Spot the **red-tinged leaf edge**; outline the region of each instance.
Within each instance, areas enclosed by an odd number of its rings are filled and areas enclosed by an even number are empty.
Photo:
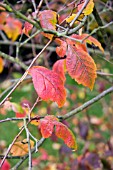
[[[66,60],[65,59],[61,59],[57,61],[56,60],[55,65],[54,63],[52,70],[53,68],[53,72],[54,71],[58,74],[59,74],[60,77],[63,81],[64,83],[66,80],[65,74],[66,70]]]
[[[47,69],[47,68],[40,66],[36,66],[32,67],[29,71],[29,73],[32,77],[33,82],[34,86],[35,89],[40,98],[42,98],[42,100],[46,101],[50,100],[54,102],[57,102],[58,106],[58,107],[62,107],[64,104],[66,100],[66,91],[64,86],[64,82],[55,71]]]
[[[64,57],[66,54],[67,47],[67,43],[64,41],[58,38],[57,39],[56,37],[55,42],[60,46],[56,47],[56,52],[59,57]]]

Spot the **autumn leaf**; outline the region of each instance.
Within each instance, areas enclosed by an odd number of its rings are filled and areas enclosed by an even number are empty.
[[[51,136],[53,132],[55,126],[55,132],[56,136],[62,139],[63,141],[64,139],[64,141],[67,146],[76,150],[77,148],[76,140],[73,134],[68,127],[63,124],[60,122],[58,120],[54,115],[49,115],[51,116],[45,116],[45,118],[41,120],[40,121],[40,125],[41,133],[44,138],[47,138]]]
[[[1,168],[0,169],[1,170],[10,170],[11,167],[9,162],[6,160],[5,160]],[[1,164],[1,160],[0,162]]]
[[[90,15],[92,12],[94,7],[94,3],[93,0],[90,0],[89,2],[83,11],[81,15],[80,13],[80,15],[75,22],[76,23],[77,23],[83,19],[84,17],[85,16]],[[77,13],[74,14],[74,13],[66,19],[66,22],[69,23],[76,17]],[[83,2],[77,5],[77,10],[80,11],[83,6],[85,2],[85,0]]]
[[[2,73],[4,66],[4,62],[2,58],[0,56],[0,73]]]
[[[45,10],[41,12],[40,12],[38,16],[40,21],[40,23],[42,27],[43,28],[48,30],[52,30],[55,31],[56,29],[57,17],[57,13],[55,11],[49,10]],[[44,33],[43,34],[44,36],[50,39],[54,38],[53,37],[53,35],[52,34]]]
[[[104,51],[104,50],[101,44],[98,40],[93,37],[88,35],[89,34],[83,34],[81,35],[81,39],[87,38],[84,40],[84,41],[92,45],[93,44],[98,47],[99,47],[99,48],[103,53]]]
[[[55,42],[60,46],[56,47],[56,53],[57,53],[59,57],[64,57],[66,54],[67,47],[67,43],[64,41],[58,38],[57,39],[56,37]]]
[[[40,125],[41,133],[44,138],[48,138],[52,135],[55,124],[56,120],[57,122],[58,120],[55,116],[51,115],[52,116],[45,116],[45,118],[39,121],[40,123]]]
[[[57,102],[58,106],[61,107],[64,105],[66,98],[66,91],[64,87],[64,82],[55,71],[51,70],[48,70],[47,68],[40,66],[36,66],[32,67],[29,71],[29,74],[32,76],[34,87],[36,91],[40,98],[41,98],[46,101],[50,100],[56,102]]]
[[[29,34],[33,27],[33,25],[28,22],[25,22],[24,27],[22,31],[25,35],[29,37]]]
[[[93,44],[97,47],[103,52],[104,52],[104,50],[101,44],[98,40],[93,37],[88,35],[89,34],[76,35],[78,34],[74,34],[70,37],[75,38],[79,40],[81,40],[85,39],[84,42],[84,43],[80,44],[79,42],[76,42],[76,47],[80,49],[82,47],[83,50],[86,51],[87,51],[86,45],[84,44],[85,43],[89,43],[91,46]]]
[[[61,60],[56,61],[54,65],[53,66],[53,71],[54,71],[59,75],[61,79],[65,82],[66,78],[65,79],[66,66],[65,59],[61,59]]]
[[[94,7],[94,3],[93,0],[90,0],[86,7],[85,8],[82,13],[85,15],[90,15],[92,12]],[[86,1],[84,0],[84,2],[78,5],[77,7],[78,11],[80,11],[85,2]]]
[[[9,38],[13,40],[11,41],[15,41],[21,33],[22,29],[22,23],[18,20],[11,17],[9,17],[6,19],[6,23],[3,28],[4,31],[8,37]]]
[[[69,23],[75,18],[77,14],[73,14],[65,20],[67,21],[65,22]],[[84,17],[84,14],[82,14],[78,17],[77,21],[74,22],[77,23],[78,23],[80,20],[81,22]]]
[[[8,15],[9,14],[5,12],[1,12],[0,15],[0,24],[4,24],[6,21],[6,19]]]
[[[96,66],[93,59],[91,57],[88,53],[80,49],[76,48],[76,46],[75,46],[71,43],[72,42],[68,40],[68,49],[67,53],[66,64],[67,70],[70,76],[78,82],[78,83],[88,87],[92,90],[93,88],[96,76]]]
[[[11,151],[12,156],[22,156],[27,154],[28,152],[28,144],[27,139],[22,140],[24,141],[19,141],[14,143],[12,147],[10,153]],[[30,140],[30,142],[31,150],[34,146],[34,141]]]
[[[56,128],[55,132],[56,136],[62,139],[69,148],[74,148],[72,149],[77,150],[77,147],[76,140],[73,133],[72,132],[67,126],[59,122],[57,123],[56,124]]]

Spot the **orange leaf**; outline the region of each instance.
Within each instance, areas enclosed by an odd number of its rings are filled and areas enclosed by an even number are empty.
[[[45,118],[41,120],[40,121],[40,127],[42,135],[45,138],[47,138],[51,136],[54,129],[54,125],[56,127],[55,130],[56,128],[55,132],[56,136],[57,136],[63,140],[64,140],[64,141],[67,146],[76,150],[77,148],[76,140],[73,134],[68,127],[63,124],[60,122],[58,120],[54,115],[49,115],[51,116],[45,116]]]
[[[54,30],[55,32],[56,28],[57,18],[57,13],[55,11],[49,10],[45,10],[41,12],[40,12],[38,16],[40,21],[40,23],[43,29],[44,28],[48,30]],[[43,34],[44,36],[50,39],[54,38],[53,37],[53,35],[52,34],[44,33]]]
[[[85,41],[84,43],[77,42],[76,40],[76,42],[72,41],[69,42],[72,44],[73,47],[75,44],[76,48],[77,48],[81,50],[85,50],[83,51],[87,52],[87,49]],[[82,40],[81,35],[74,34],[70,37],[80,40]]]
[[[66,64],[67,70],[70,76],[78,82],[78,83],[88,87],[92,90],[93,88],[96,76],[96,66],[93,59],[91,57],[88,53],[80,49],[76,48],[76,46],[73,46],[71,42],[70,44],[70,40],[68,40],[68,49],[67,53]]]
[[[25,22],[24,26],[23,31],[24,34],[29,37],[29,32],[32,30],[33,26],[33,25],[28,22]]]
[[[67,47],[67,43],[64,41],[58,38],[56,38],[55,41],[58,45],[61,45],[58,47],[56,47],[56,53],[57,53],[59,57],[64,57],[66,54]]]
[[[55,71],[58,75],[59,73],[60,78],[65,82],[66,78],[65,77],[65,68],[66,70],[65,65],[65,59],[60,60],[56,61],[54,65],[53,66],[53,71]]]
[[[0,24],[4,24],[6,21],[6,19],[8,15],[9,14],[5,12],[1,12],[0,15]]]
[[[82,13],[85,15],[90,15],[92,13],[94,6],[94,4],[93,0],[90,0],[86,7],[85,8]],[[82,7],[85,2],[86,1],[84,0],[84,2],[78,5],[77,7],[78,11],[81,10]]]
[[[94,44],[95,46],[99,47],[99,48],[103,53],[104,51],[103,47],[102,47],[100,42],[96,39],[94,37],[90,36],[87,34],[83,34],[81,35],[81,39],[87,38],[84,40],[84,41],[90,44]]]
[[[8,17],[6,21],[6,24],[5,24],[3,29],[6,34],[7,34],[8,38],[12,39],[12,42],[13,40],[14,42],[21,33],[22,29],[22,23],[18,20],[11,17]]]
[[[46,101],[50,100],[56,102],[57,102],[58,106],[61,107],[64,105],[66,98],[66,91],[64,87],[64,82],[55,71],[49,70],[47,68],[40,66],[36,66],[32,67],[29,71],[29,74],[31,74],[33,81],[34,86],[36,91],[40,98],[41,98]]]
[[[27,139],[25,139],[22,141],[15,142],[13,146],[12,147],[10,153],[11,151],[12,156],[22,156],[27,154],[28,152],[28,144]],[[31,150],[34,146],[34,141],[30,140]]]
[[[63,124],[59,122],[57,122],[56,127],[55,133],[57,137],[61,138],[69,148],[74,148],[72,149],[77,150],[77,146],[75,137],[71,130],[66,126]]]
[[[0,73],[2,73],[4,66],[4,62],[2,58],[0,56]]]

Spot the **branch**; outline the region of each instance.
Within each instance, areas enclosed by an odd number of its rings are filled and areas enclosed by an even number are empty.
[[[69,30],[68,33],[68,35],[70,35],[76,32],[81,28],[83,27],[88,17],[86,16],[85,16],[79,25],[74,28]]]
[[[81,9],[82,10],[79,10],[77,14],[70,24],[69,23],[69,28],[67,28],[66,33],[67,34],[69,30],[73,25],[78,18],[81,14],[89,2],[91,0],[85,0],[85,1]]]
[[[21,156],[7,156],[6,159],[21,159],[23,157]],[[4,157],[4,155],[0,155],[0,159],[3,159]]]
[[[107,49],[109,50],[111,57],[113,53],[113,51],[110,44],[111,43],[109,39],[105,29],[101,29],[102,36],[104,40],[104,44],[105,42]],[[104,26],[102,21],[100,17],[96,8],[95,7],[94,5],[93,14],[94,16],[98,25],[101,27],[103,27]]]
[[[28,149],[29,161],[29,170],[32,170],[32,157],[31,150],[30,137],[29,131],[27,127],[26,119],[24,119],[24,126],[26,133],[28,145]]]
[[[8,118],[1,120],[0,119],[0,123],[2,123],[10,121],[23,121],[23,118],[19,118],[11,117],[13,118]],[[27,120],[29,119],[27,118],[26,118]]]
[[[29,157],[29,154],[25,155],[14,167],[10,170],[17,170],[20,165]],[[39,148],[45,140],[45,138],[41,138],[37,143],[37,147]],[[36,149],[36,147],[34,147],[31,151],[32,154],[35,153]]]
[[[106,28],[113,24],[113,21],[111,21],[111,22],[105,25],[101,26],[100,26],[92,31],[88,36],[83,39],[82,40],[82,44],[83,42],[83,41],[93,34],[97,32],[99,30],[105,29]]]
[[[4,53],[1,51],[0,52],[0,56],[6,59],[7,59],[12,62],[15,63],[19,64],[21,67],[22,68],[25,70],[27,69],[27,67],[24,63],[19,60],[19,58],[15,58],[9,55]]]
[[[81,14],[89,2],[91,0],[85,0],[85,1],[81,9],[77,14],[75,18],[74,18],[70,24],[70,27],[72,27],[75,22]]]
[[[64,120],[69,118],[73,116],[82,111],[91,105],[100,100],[100,99],[113,92],[113,86],[104,91],[100,94],[92,99],[88,101],[81,106],[75,109],[70,112],[69,112],[63,116],[62,117],[58,117],[61,118],[61,121],[63,119]]]

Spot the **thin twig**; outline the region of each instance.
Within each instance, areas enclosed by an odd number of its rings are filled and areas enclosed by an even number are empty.
[[[73,25],[78,18],[81,14],[89,2],[89,0],[85,0],[85,1],[81,9],[82,10],[79,10],[77,14],[70,24],[69,23],[69,28],[67,28],[66,32],[67,34],[69,30]]]
[[[30,68],[31,68],[34,63],[39,57],[43,52],[49,45],[52,41],[51,39],[39,53],[32,61],[30,65],[29,66],[26,71],[17,83],[13,88],[1,102],[0,105],[1,106],[7,99],[14,91],[21,83],[26,77]]]
[[[23,157],[21,156],[8,156],[5,158],[10,159],[21,159]],[[4,155],[0,155],[0,159],[3,159]]]
[[[69,112],[63,116],[62,117],[61,119],[64,119],[62,120],[67,119],[73,116],[82,111],[91,105],[98,101],[102,98],[109,94],[110,93],[112,93],[113,91],[113,86],[104,91],[103,92],[92,99],[85,103],[81,106],[75,109],[70,112]]]
[[[113,74],[101,72],[97,72],[98,75],[105,76],[113,76]]]
[[[25,155],[14,167],[10,170],[17,170],[20,165],[29,157],[29,154]],[[37,147],[39,148],[45,140],[45,138],[41,138],[37,143]],[[35,153],[36,147],[34,147],[31,151],[32,154]]]
[[[83,27],[88,17],[86,16],[85,16],[79,25],[78,25],[74,28],[69,30],[68,33],[68,35],[70,35],[77,32],[79,29]]]
[[[29,159],[29,170],[32,170],[32,157],[31,150],[30,137],[29,131],[27,127],[26,119],[24,119],[24,125],[26,133],[28,145],[28,149]]]
[[[108,36],[105,29],[101,29],[100,31],[101,31],[103,39],[104,39],[104,44],[105,42],[106,46],[110,53],[110,54],[112,58],[113,50],[110,44],[111,43],[109,38],[108,37]],[[99,14],[95,6],[94,5],[93,14],[97,23],[100,27],[103,27],[103,23]]]
[[[40,0],[39,4],[37,8],[37,14],[38,14],[40,9],[42,5],[44,0]]]
[[[100,26],[92,31],[89,35],[88,33],[88,36],[83,39],[82,40],[82,44],[84,40],[85,40],[93,34],[97,32],[99,30],[104,29],[108,27],[113,24],[113,21],[110,21],[112,22],[105,24],[107,25],[101,26]]]
[[[7,59],[12,62],[15,63],[19,64],[21,67],[22,68],[25,70],[27,69],[27,67],[24,63],[19,60],[19,58],[15,58],[7,54],[2,52],[1,50],[0,52],[0,56],[1,56],[6,59]]]
[[[11,117],[13,118],[8,118],[1,120],[0,119],[0,123],[2,123],[10,121],[23,121],[23,118],[19,118]],[[28,120],[28,118],[25,119]]]

